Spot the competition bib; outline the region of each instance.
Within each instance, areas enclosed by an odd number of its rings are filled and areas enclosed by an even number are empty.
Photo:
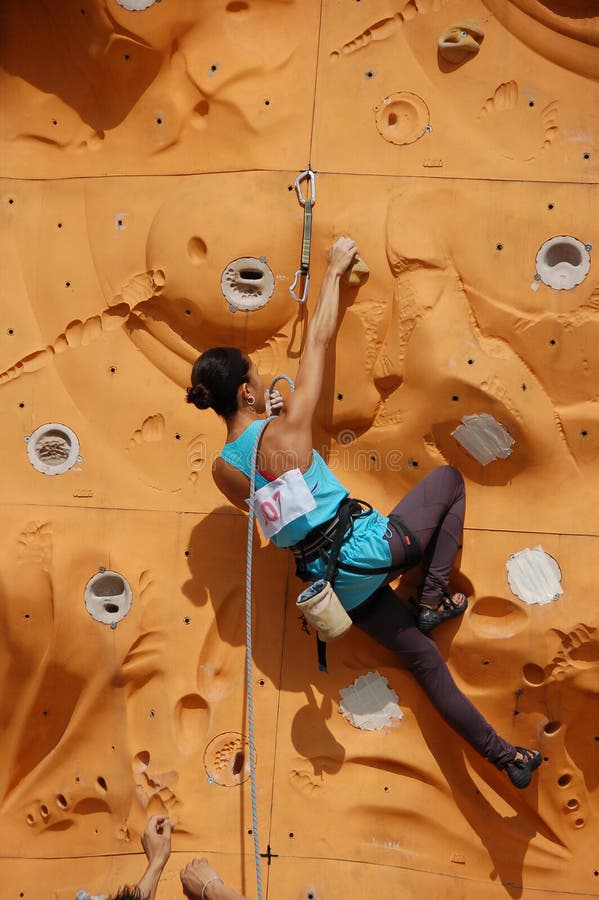
[[[291,522],[316,508],[316,503],[299,468],[284,473],[280,477],[257,490],[254,495],[255,513],[265,537],[269,539]]]

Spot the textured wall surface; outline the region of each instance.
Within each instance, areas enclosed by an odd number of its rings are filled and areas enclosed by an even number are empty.
[[[543,750],[545,761],[531,787],[521,793],[452,733],[392,655],[355,630],[329,649],[329,675],[317,671],[313,636],[303,633],[292,602],[300,587],[287,555],[265,545],[256,551],[254,676],[259,822],[268,900],[598,896],[599,892],[599,643],[597,595],[599,440],[598,126],[599,12],[593,0],[230,0],[166,0],[134,13],[112,0],[4,0],[2,18],[0,405],[3,426],[2,531],[0,574],[2,633],[0,878],[3,898],[72,898],[79,888],[105,893],[142,873],[139,836],[148,814],[166,811],[176,822],[174,852],[157,897],[179,897],[178,869],[194,855],[207,855],[232,885],[255,896],[244,684],[244,582],[246,517],[225,503],[211,481],[210,464],[225,439],[222,422],[183,403],[191,364],[200,351],[221,342],[251,351],[266,377],[295,374],[307,316],[288,294],[301,251],[302,211],[292,185],[309,161],[316,174],[310,310],[332,237],[346,231],[356,239],[370,272],[362,286],[342,289],[342,319],[317,417],[316,444],[351,491],[385,512],[432,467],[450,461],[467,477],[468,504],[464,545],[454,583],[471,597],[468,614],[434,635],[460,686],[507,740]],[[382,673],[399,696],[402,720],[374,733],[354,728],[339,713],[339,690],[370,670]],[[512,555],[539,545],[560,565],[562,594],[546,603],[526,603],[509,588],[506,565]],[[239,257],[264,258],[274,277],[273,296],[256,312],[232,311],[220,288],[223,271]],[[483,466],[452,434],[464,418],[487,413],[515,439],[510,454]],[[86,609],[86,585],[102,575],[94,600],[105,622]],[[247,284],[232,275],[231,288],[243,300]],[[408,598],[415,578],[407,575],[397,592]]]

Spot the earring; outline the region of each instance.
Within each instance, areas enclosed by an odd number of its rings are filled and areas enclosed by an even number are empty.
[[[247,405],[252,406],[255,404],[255,399],[256,398],[251,395],[247,395],[246,400]]]

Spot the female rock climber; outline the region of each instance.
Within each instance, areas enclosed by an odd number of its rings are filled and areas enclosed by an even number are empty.
[[[501,738],[457,687],[433,640],[427,634],[437,625],[464,612],[468,601],[462,593],[448,593],[448,579],[460,544],[465,510],[465,494],[462,476],[453,466],[440,466],[428,474],[385,516],[348,496],[348,491],[337,479],[312,445],[312,418],[321,393],[326,353],[337,328],[340,278],[352,265],[359,250],[351,238],[341,237],[332,246],[316,309],[309,325],[293,392],[284,403],[278,391],[270,397],[255,364],[237,348],[221,347],[205,351],[194,364],[186,400],[200,409],[213,408],[225,421],[228,439],[213,466],[214,482],[231,503],[247,511],[252,450],[268,404],[275,416],[264,430],[258,455],[257,490],[294,469],[299,469],[313,501],[303,507],[306,511],[286,524],[270,538],[276,546],[291,548],[298,563],[298,573],[311,582],[324,578],[329,551],[341,518],[345,538],[340,548],[334,589],[354,624],[401,658],[448,724],[496,767],[505,771],[515,787],[525,788],[542,759],[540,752],[514,746]],[[418,619],[414,618],[386,583],[422,561],[422,579],[417,593]]]

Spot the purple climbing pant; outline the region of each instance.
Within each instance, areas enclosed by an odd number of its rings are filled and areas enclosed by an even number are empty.
[[[369,599],[349,613],[356,626],[367,633],[385,647],[396,653],[406,667],[414,676],[445,721],[478,752],[499,768],[514,758],[516,751],[512,745],[501,738],[458,688],[434,641],[420,631],[413,616],[388,585],[383,585]],[[465,494],[462,476],[454,467],[444,466],[431,471],[391,512],[399,515],[420,542],[423,552],[423,578],[418,592],[420,601],[435,607],[447,585],[451,568],[460,544],[465,510]],[[404,540],[393,532],[389,541],[393,561],[400,569],[405,556]]]

